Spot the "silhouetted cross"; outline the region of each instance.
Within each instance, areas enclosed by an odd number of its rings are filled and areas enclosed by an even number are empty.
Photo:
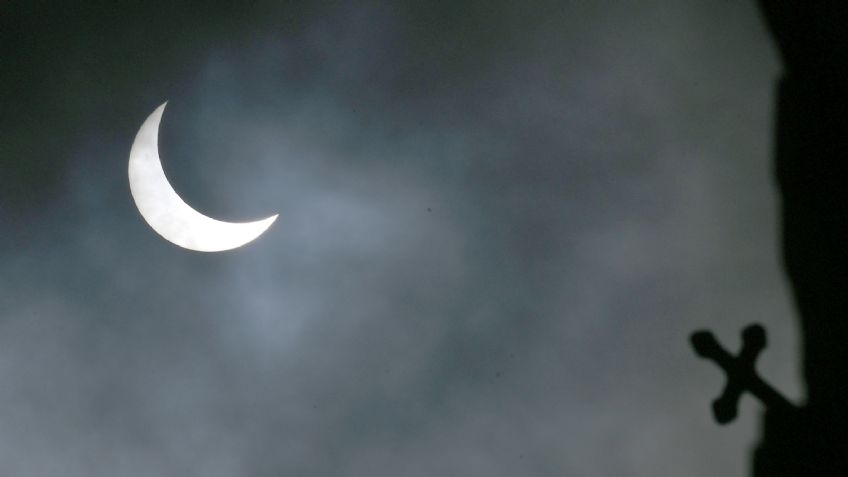
[[[751,324],[742,331],[742,347],[738,356],[733,356],[725,350],[710,331],[698,331],[692,334],[690,339],[695,352],[701,357],[715,362],[727,374],[727,382],[721,394],[713,403],[712,407],[715,419],[722,425],[734,420],[737,415],[739,399],[745,391],[749,392],[763,403],[768,409],[779,410],[790,410],[795,407],[776,390],[762,379],[755,370],[755,360],[766,345],[766,331],[760,324]]]

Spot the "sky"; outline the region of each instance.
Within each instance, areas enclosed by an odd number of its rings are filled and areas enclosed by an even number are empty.
[[[771,160],[774,86],[781,67],[753,2],[664,1],[628,2],[495,2],[242,2],[230,7],[182,3],[4,2],[0,9],[0,162],[0,474],[22,476],[550,476],[746,475],[761,408],[746,397],[737,422],[722,428],[712,421],[709,405],[724,384],[720,370],[694,356],[687,339],[694,329],[709,328],[730,348],[737,348],[742,327],[757,320],[767,326],[770,342],[758,365],[764,377],[793,399],[801,399],[797,324],[779,259],[777,200]],[[160,154],[168,179],[189,205],[220,220],[248,221],[279,213],[276,223],[257,241],[231,252],[190,252],[165,241],[144,223],[131,198],[126,175],[130,145],[145,118],[168,100],[160,131]]]

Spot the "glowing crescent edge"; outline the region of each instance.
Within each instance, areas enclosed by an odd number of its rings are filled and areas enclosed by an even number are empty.
[[[239,223],[224,222],[210,218],[196,211],[183,201],[169,183],[164,173],[158,151],[158,130],[167,101],[161,105],[145,120],[136,136],[130,152],[128,171],[131,194],[140,213],[147,223],[160,235],[167,240],[183,248],[205,252],[223,251],[239,247],[253,241],[268,229],[279,215],[274,215],[258,221]]]

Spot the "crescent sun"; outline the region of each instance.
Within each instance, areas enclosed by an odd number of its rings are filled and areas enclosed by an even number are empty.
[[[254,240],[267,230],[276,219],[277,214],[254,222],[235,223],[220,221],[201,214],[184,202],[168,182],[162,167],[158,151],[158,129],[167,102],[161,105],[146,119],[136,136],[130,152],[128,171],[131,194],[140,213],[147,223],[160,235],[167,240],[181,247],[192,250],[206,252],[224,251],[242,246]]]

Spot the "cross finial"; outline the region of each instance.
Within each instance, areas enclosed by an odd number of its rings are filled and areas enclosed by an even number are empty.
[[[739,399],[744,392],[749,392],[756,397],[769,409],[784,409],[795,408],[791,403],[757,374],[755,367],[756,359],[766,345],[766,331],[760,324],[751,324],[742,331],[742,347],[737,357],[724,350],[711,331],[697,331],[691,335],[691,343],[696,353],[701,357],[715,362],[726,373],[727,381],[721,395],[712,403],[713,413],[718,423],[725,424],[734,420],[737,416]]]

